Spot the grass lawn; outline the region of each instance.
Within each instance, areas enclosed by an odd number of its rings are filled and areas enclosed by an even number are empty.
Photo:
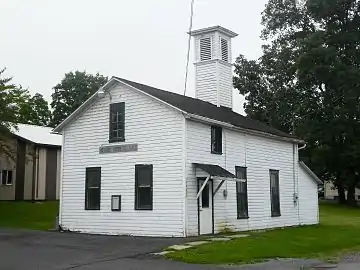
[[[349,208],[342,206],[331,204],[320,204],[320,225],[298,227],[281,229],[277,229],[265,232],[250,232],[250,237],[237,239],[226,242],[216,242],[168,254],[168,258],[184,261],[189,263],[224,264],[228,264],[249,263],[271,258],[289,258],[304,257],[308,258],[312,257],[329,258],[340,254],[340,253],[360,250],[360,209]]]
[[[0,201],[0,227],[15,228],[21,228],[41,230],[47,230],[53,228],[55,223],[55,219],[58,213],[58,202],[38,202],[34,203],[30,202],[16,202]]]

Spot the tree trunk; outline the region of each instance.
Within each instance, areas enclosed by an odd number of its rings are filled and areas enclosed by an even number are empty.
[[[347,196],[347,204],[353,206],[355,206],[357,204],[355,198],[355,186],[357,185],[353,184],[350,187],[349,185]]]
[[[342,204],[346,204],[345,191],[344,186],[343,188],[342,184],[340,184],[337,186],[339,198],[339,203]]]

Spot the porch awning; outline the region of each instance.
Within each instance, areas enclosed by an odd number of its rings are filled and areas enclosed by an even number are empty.
[[[218,165],[206,164],[193,163],[195,167],[200,169],[204,171],[210,175],[212,177],[231,178],[236,179],[236,176],[230,172]]]
[[[224,182],[225,181],[229,181],[244,182],[247,180],[238,178],[233,174],[222,167],[218,165],[208,164],[193,163],[196,169],[200,169],[201,171],[206,173],[206,179],[200,188],[197,194],[196,198],[199,198],[200,195],[205,186],[211,177],[212,178],[222,181],[220,183],[215,190],[213,194],[216,194]],[[200,175],[203,176],[205,175]]]

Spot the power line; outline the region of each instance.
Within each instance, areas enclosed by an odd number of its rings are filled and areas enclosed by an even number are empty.
[[[188,70],[190,54],[190,49],[191,37],[190,33],[191,33],[193,21],[194,5],[194,0],[191,0],[191,7],[190,16],[189,31],[188,46],[187,53],[186,70],[185,74],[184,91],[184,95],[186,94],[187,86]]]

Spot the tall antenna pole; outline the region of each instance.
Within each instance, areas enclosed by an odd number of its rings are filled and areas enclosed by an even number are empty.
[[[190,16],[189,31],[188,46],[187,53],[186,70],[185,74],[184,91],[184,95],[186,94],[187,86],[188,70],[190,54],[190,49],[191,37],[190,33],[191,33],[193,21],[194,5],[194,0],[191,0],[191,9]]]

